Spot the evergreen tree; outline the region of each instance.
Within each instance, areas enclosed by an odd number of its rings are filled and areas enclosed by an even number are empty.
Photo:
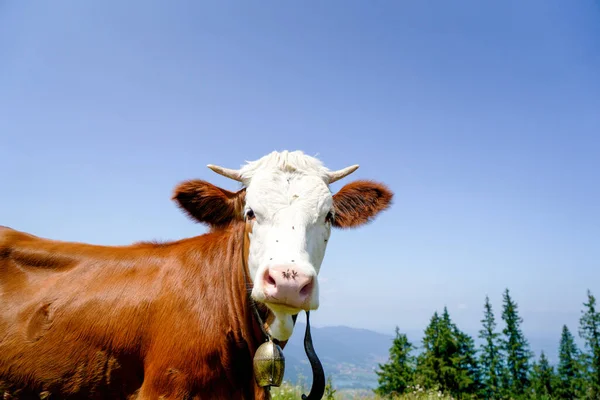
[[[396,335],[389,352],[389,362],[383,365],[379,364],[379,370],[375,372],[378,376],[378,386],[375,392],[382,396],[386,396],[404,393],[409,385],[413,383],[415,363],[415,358],[411,354],[414,347],[408,340],[406,335],[399,332],[399,328],[396,326]]]
[[[441,379],[441,370],[444,365],[443,352],[442,347],[446,347],[446,342],[450,341],[450,337],[448,333],[442,337],[442,332],[440,332],[440,318],[436,310],[431,318],[429,325],[426,327],[422,341],[423,351],[417,359],[416,380],[423,386],[427,388],[440,388],[438,383]]]
[[[587,358],[586,372],[589,391],[588,396],[594,399],[600,399],[600,314],[596,309],[596,300],[589,290],[587,291],[588,301],[583,305],[586,307],[580,319],[580,324],[579,333],[581,338],[585,340],[586,347],[588,351]]]
[[[446,307],[441,317],[435,312],[427,328],[423,340],[423,353],[419,356],[417,366],[417,381],[428,389],[438,389],[459,398],[463,398],[475,393],[479,388],[478,370],[474,345],[472,338],[460,331],[451,320]]]
[[[580,398],[583,394],[583,383],[581,378],[582,366],[580,360],[580,354],[573,337],[566,325],[563,325],[559,349],[559,361],[557,369],[557,374],[556,393],[558,398],[563,399],[573,399]]]
[[[475,348],[475,344],[473,338],[459,330],[455,326],[455,333],[458,343],[458,353],[454,360],[456,360],[455,364],[460,373],[460,378],[458,387],[459,393],[463,393],[474,394],[479,392],[482,388],[479,365],[477,358],[477,352]]]
[[[529,360],[531,356],[529,349],[529,345],[520,327],[522,320],[518,313],[517,305],[510,296],[509,290],[507,288],[503,296],[503,307],[502,318],[506,325],[503,331],[504,337],[502,341],[502,348],[506,356],[505,367],[503,370],[505,389],[507,394],[518,397],[523,394],[529,385],[529,381],[528,377],[530,369]]]
[[[481,320],[483,327],[479,332],[479,337],[483,342],[480,351],[479,363],[481,370],[482,382],[482,397],[489,399],[499,397],[500,380],[500,376],[502,368],[502,357],[499,346],[499,333],[496,332],[496,323],[491,304],[487,295],[484,306],[484,319]]]
[[[543,351],[542,350],[540,357],[539,362],[533,364],[531,378],[531,387],[533,391],[533,399],[551,399],[554,393],[555,379],[554,368],[549,363]]]

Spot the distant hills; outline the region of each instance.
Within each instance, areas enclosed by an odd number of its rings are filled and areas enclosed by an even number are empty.
[[[364,329],[358,329],[341,326],[333,327],[311,328],[314,347],[323,365],[327,376],[331,375],[336,388],[374,388],[377,384],[377,377],[374,371],[378,363],[382,363],[387,361],[389,350],[394,336],[387,335]],[[306,325],[298,322],[294,330],[294,334],[286,346],[284,351],[286,362],[285,380],[296,383],[301,379],[309,385],[312,380],[312,372],[303,345],[304,334]]]

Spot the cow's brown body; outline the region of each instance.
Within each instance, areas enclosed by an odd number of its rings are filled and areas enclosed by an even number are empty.
[[[263,337],[249,307],[244,272],[241,261],[243,222],[235,221],[228,226],[194,238],[163,244],[144,243],[120,247],[109,247],[47,240],[7,228],[0,228],[0,385],[13,394],[24,388],[19,397],[48,392],[54,398],[170,399],[197,398],[264,398],[266,393],[253,382],[252,355]]]

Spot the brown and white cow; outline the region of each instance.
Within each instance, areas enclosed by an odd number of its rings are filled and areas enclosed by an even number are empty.
[[[210,231],[204,235],[167,243],[144,243],[114,247],[48,240],[7,228],[0,228],[0,389],[21,399],[44,393],[52,398],[85,399],[248,399],[268,397],[268,392],[257,386],[253,375],[252,358],[256,349],[265,339],[260,326],[250,308],[250,301],[258,303],[266,331],[283,345],[293,332],[293,315],[318,308],[318,275],[332,227],[345,228],[355,227],[370,221],[390,204],[393,195],[384,185],[368,181],[358,181],[348,184],[333,196],[327,185],[355,171],[357,165],[332,173],[316,159],[299,152],[274,152],[235,171],[210,165],[213,170],[243,183],[241,190],[233,193],[201,180],[186,181],[176,188],[173,198],[191,217],[210,226]]]

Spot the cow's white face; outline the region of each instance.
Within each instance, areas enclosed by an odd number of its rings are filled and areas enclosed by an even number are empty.
[[[359,226],[373,220],[378,213],[388,207],[394,194],[384,185],[369,181],[357,181],[347,184],[333,196],[328,185],[354,172],[358,165],[331,172],[320,161],[301,152],[285,152],[274,152],[237,170],[208,165],[215,172],[241,182],[245,188],[235,193],[215,186],[205,181],[195,180],[184,182],[176,188],[174,198],[185,211],[196,220],[208,224],[214,229],[226,229],[233,224],[245,223],[249,238],[248,267],[253,285],[251,296],[257,302],[264,303],[273,315],[266,320],[271,336],[282,341],[289,339],[293,329],[293,316],[303,310],[313,310],[319,307],[318,276],[332,228],[350,228]]]
[[[249,236],[250,240],[248,266],[254,284],[251,295],[256,301],[266,304],[276,317],[270,328],[272,335],[281,340],[287,340],[292,333],[293,325],[292,316],[303,310],[316,310],[319,304],[318,285],[317,278],[330,234],[333,217],[333,198],[328,186],[320,176],[275,170],[261,170],[254,175],[246,190],[246,202],[244,211],[252,226]]]

